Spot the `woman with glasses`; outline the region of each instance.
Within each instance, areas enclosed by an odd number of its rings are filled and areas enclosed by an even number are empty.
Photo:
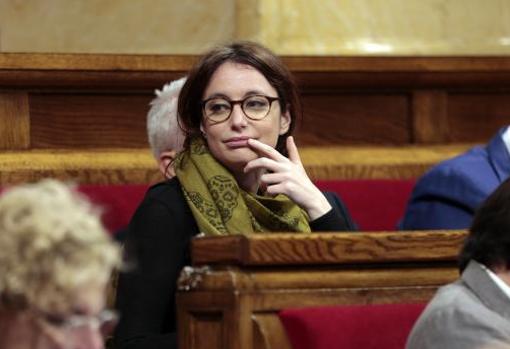
[[[113,268],[120,264],[120,251],[107,235],[98,214],[87,201],[62,183],[52,180],[47,180],[34,184],[27,184],[7,191],[0,198],[0,349],[99,349],[104,347],[104,338],[117,322],[115,313],[105,309],[105,290]]]
[[[116,342],[120,348],[176,348],[176,306],[175,301],[176,281],[183,266],[189,263],[189,247],[191,238],[200,233],[211,235],[266,233],[271,231],[305,233],[313,231],[332,231],[353,230],[354,226],[345,208],[336,196],[322,193],[308,177],[301,162],[294,140],[291,135],[300,112],[297,91],[290,72],[274,54],[258,44],[242,42],[216,48],[205,55],[188,74],[188,78],[181,91],[178,103],[179,123],[186,135],[184,150],[177,156],[174,166],[176,177],[150,188],[130,223],[128,235],[128,250],[132,252],[138,264],[133,272],[121,276],[117,296],[122,318],[116,334]]]

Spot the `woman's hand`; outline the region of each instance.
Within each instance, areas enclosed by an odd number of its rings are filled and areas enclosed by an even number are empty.
[[[261,185],[266,187],[266,192],[271,195],[283,194],[287,196],[303,209],[306,211],[312,221],[328,212],[331,208],[331,206],[320,190],[314,185],[307,175],[302,163],[296,146],[293,137],[289,136],[286,141],[286,147],[290,158],[285,157],[272,147],[254,139],[248,140],[248,145],[261,156],[247,163],[244,169],[244,173],[257,170],[269,171],[260,176]]]

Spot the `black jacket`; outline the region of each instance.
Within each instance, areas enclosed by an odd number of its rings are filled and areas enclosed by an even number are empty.
[[[189,245],[192,237],[198,234],[198,227],[190,209],[184,198],[179,181],[175,178],[156,185],[150,188],[135,213],[128,228],[125,248],[128,262],[135,262],[132,270],[120,275],[117,291],[117,307],[120,312],[121,319],[116,331],[115,337],[116,349],[128,349],[177,348],[176,327],[176,306],[175,302],[176,282],[183,266],[190,264]],[[355,230],[355,226],[343,204],[334,193],[324,193],[333,209],[310,223],[312,231],[338,231]]]

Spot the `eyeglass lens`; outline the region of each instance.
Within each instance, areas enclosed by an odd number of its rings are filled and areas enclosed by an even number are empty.
[[[238,101],[231,101],[220,97],[207,100],[204,106],[204,113],[206,117],[212,121],[217,122],[224,121],[230,117],[234,104],[240,104],[243,111],[246,116],[251,119],[258,120],[262,119],[268,115],[271,107],[271,101],[267,96],[259,95],[252,95],[254,96],[249,96],[242,100]]]

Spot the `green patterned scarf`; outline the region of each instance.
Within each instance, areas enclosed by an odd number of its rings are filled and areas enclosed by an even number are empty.
[[[232,174],[213,157],[203,139],[197,137],[192,140],[189,149],[182,152],[177,156],[174,167],[187,201],[197,222],[200,232],[211,235],[248,234],[255,232],[311,232],[306,213],[285,195],[279,195],[272,197],[258,195],[247,192],[240,188]]]

